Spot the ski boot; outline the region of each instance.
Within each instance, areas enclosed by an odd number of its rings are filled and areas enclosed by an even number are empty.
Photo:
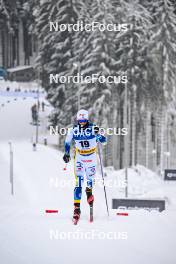
[[[81,212],[80,207],[80,203],[74,203],[74,207],[73,222],[75,226],[78,222],[79,221]]]
[[[87,201],[90,206],[93,206],[94,198],[93,194],[92,193],[92,189],[91,189],[87,187],[86,188]]]

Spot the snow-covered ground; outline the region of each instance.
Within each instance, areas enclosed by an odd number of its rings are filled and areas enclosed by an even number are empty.
[[[176,182],[165,181],[155,173],[150,170],[145,168],[144,166],[139,165],[135,167],[128,169],[128,193],[129,197],[138,198],[164,199],[166,203],[166,208],[169,210],[176,210],[176,193],[175,195],[176,187]],[[125,187],[124,188],[125,178],[125,170],[114,171],[111,167],[106,169],[106,174],[109,176],[106,178],[107,186],[117,186],[117,188],[110,188],[110,197],[122,198],[124,197]],[[118,187],[118,192],[117,190]]]
[[[30,113],[30,108],[37,99],[30,97],[25,99],[21,98],[14,100],[12,96],[9,103],[0,108],[0,236],[0,263],[5,264],[46,264],[87,263],[138,264],[176,264],[175,242],[176,202],[175,183],[165,183],[155,174],[141,166],[129,170],[129,197],[166,198],[166,211],[160,213],[155,211],[151,212],[141,210],[129,211],[129,216],[116,216],[117,210],[110,210],[110,218],[107,217],[103,189],[100,183],[101,176],[97,172],[97,183],[94,189],[95,201],[95,221],[90,224],[88,220],[89,209],[83,191],[82,210],[81,219],[78,226],[74,226],[71,220],[73,209],[73,183],[74,175],[72,162],[68,165],[67,170],[63,170],[64,165],[61,152],[48,146],[38,144],[37,151],[33,151],[31,139],[35,134],[35,128],[30,125],[31,118]],[[124,170],[115,171],[110,168],[106,168],[106,177],[108,201],[110,208],[112,198],[124,197],[124,189],[121,185],[124,179]],[[9,139],[12,143],[14,154],[14,196],[12,197],[10,192],[9,171]],[[59,214],[46,214],[45,209],[59,209]],[[8,101],[8,97],[0,97],[0,100]],[[47,113],[41,113],[41,118],[45,119]],[[39,133],[44,133],[41,128]]]

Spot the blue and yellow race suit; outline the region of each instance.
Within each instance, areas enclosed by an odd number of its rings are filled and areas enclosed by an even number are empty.
[[[76,186],[74,190],[74,202],[76,203],[80,203],[81,198],[82,194],[82,187],[84,180],[85,176],[87,181],[87,185],[88,189],[93,187],[94,179],[96,172],[97,154],[96,156],[97,148],[97,144],[98,142],[102,143],[106,143],[106,138],[102,135],[97,133],[97,135],[94,130],[95,125],[91,123],[87,123],[89,124],[84,129],[79,125],[75,125],[68,133],[65,142],[65,153],[70,154],[70,148],[73,141],[74,143],[75,150],[74,167],[76,182]]]

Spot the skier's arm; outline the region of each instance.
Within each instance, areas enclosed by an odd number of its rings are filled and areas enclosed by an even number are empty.
[[[69,131],[71,130],[69,130],[65,140],[64,149],[65,147],[65,153],[63,157],[63,160],[66,162],[64,163],[68,163],[70,160],[70,150],[71,144],[73,137],[73,130]]]
[[[71,130],[69,130],[66,137],[64,146],[65,148],[65,152],[66,154],[70,154],[70,149],[73,137],[73,129]]]

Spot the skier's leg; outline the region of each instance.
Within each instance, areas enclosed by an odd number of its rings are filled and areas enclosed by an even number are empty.
[[[96,173],[96,154],[91,154],[93,155],[89,156],[89,162],[86,163],[86,171],[87,185],[86,189],[87,201],[90,205],[92,205],[94,200],[94,197],[92,193],[93,183],[94,185],[94,180]]]
[[[32,113],[32,122],[33,124],[35,120],[35,116],[33,111]]]
[[[84,179],[84,166],[80,159],[79,155],[76,155],[75,160],[74,169],[75,173],[76,185],[74,189],[74,214],[73,218],[75,219],[79,219],[81,211],[80,210],[80,203],[82,195],[82,186]]]
[[[35,122],[37,125],[38,121],[38,112],[36,110],[35,117]]]
[[[36,112],[33,112],[33,123],[36,124]]]
[[[84,168],[83,164],[79,161],[77,160],[75,164],[75,176],[76,182],[74,192],[74,202],[79,203],[80,203],[80,202],[82,195],[82,187],[84,179]]]

